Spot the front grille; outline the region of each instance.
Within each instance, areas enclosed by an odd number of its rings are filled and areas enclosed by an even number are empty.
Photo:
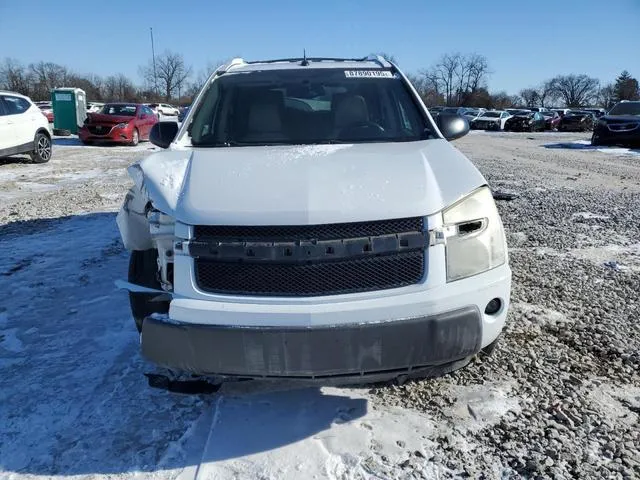
[[[195,259],[195,271],[198,287],[204,291],[215,293],[272,296],[314,296],[353,293],[404,287],[420,282],[424,274],[424,249],[409,252],[373,257],[364,257],[346,260],[307,264],[261,263],[235,263]]]
[[[109,126],[94,125],[90,125],[86,128],[88,128],[89,132],[95,135],[105,135],[109,133],[113,127]]]
[[[425,274],[425,244],[422,235],[424,224],[422,216],[380,221],[311,225],[275,226],[195,226],[192,254],[194,258],[196,282],[201,290],[212,293],[275,296],[312,296],[342,294],[397,288],[419,283]],[[255,255],[247,255],[247,250],[255,248]],[[307,247],[312,256],[305,258]]]
[[[418,217],[376,221],[313,225],[272,226],[195,226],[195,238],[202,237],[236,241],[248,240],[275,241],[288,240],[292,241],[301,240],[328,240],[354,238],[412,232],[419,232],[423,230],[423,217]]]

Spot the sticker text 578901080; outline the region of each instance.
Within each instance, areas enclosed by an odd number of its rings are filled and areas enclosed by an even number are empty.
[[[389,71],[377,70],[346,70],[344,75],[348,78],[393,78],[393,74]]]

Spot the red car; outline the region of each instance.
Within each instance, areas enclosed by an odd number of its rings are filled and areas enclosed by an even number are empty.
[[[36,104],[40,109],[45,117],[47,117],[49,123],[53,123],[54,121],[54,116],[52,106],[50,102],[37,102]]]
[[[112,142],[123,143],[135,146],[142,140],[148,140],[151,129],[158,121],[157,117],[150,108],[142,104],[128,103],[111,103],[106,105],[97,113],[90,113],[78,133],[80,140],[85,144],[91,144],[95,142]]]
[[[562,118],[558,112],[552,111],[544,111],[543,113],[545,120],[545,130],[557,130]]]

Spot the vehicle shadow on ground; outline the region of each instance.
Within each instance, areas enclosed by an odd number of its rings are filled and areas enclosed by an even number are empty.
[[[250,388],[251,382],[221,395],[180,395],[150,388],[143,374],[153,368],[139,355],[139,339],[130,316],[127,294],[114,286],[115,280],[126,276],[128,259],[117,230],[114,213],[97,213],[52,219],[14,222],[0,227],[0,238],[7,254],[0,257],[0,290],[12,293],[0,301],[0,474],[29,474],[39,476],[133,476],[135,472],[145,472],[154,477],[170,477],[173,472],[209,461],[213,462],[276,449],[330,429],[333,424],[349,422],[366,414],[367,400],[323,393],[319,388],[271,391]]]
[[[26,155],[15,155],[17,156],[4,157],[0,157],[0,166],[6,165],[17,164],[34,164],[30,156]]]
[[[546,144],[542,145],[544,148],[553,149],[564,149],[587,150],[598,151],[610,153],[622,154],[627,153],[636,155],[640,154],[640,149],[616,146],[593,146],[587,140],[582,142],[567,142]]]

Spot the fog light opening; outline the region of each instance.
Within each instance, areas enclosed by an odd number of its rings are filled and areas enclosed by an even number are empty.
[[[502,301],[498,298],[494,298],[487,304],[485,310],[485,314],[490,315],[494,315],[498,313],[501,309],[502,307]]]

